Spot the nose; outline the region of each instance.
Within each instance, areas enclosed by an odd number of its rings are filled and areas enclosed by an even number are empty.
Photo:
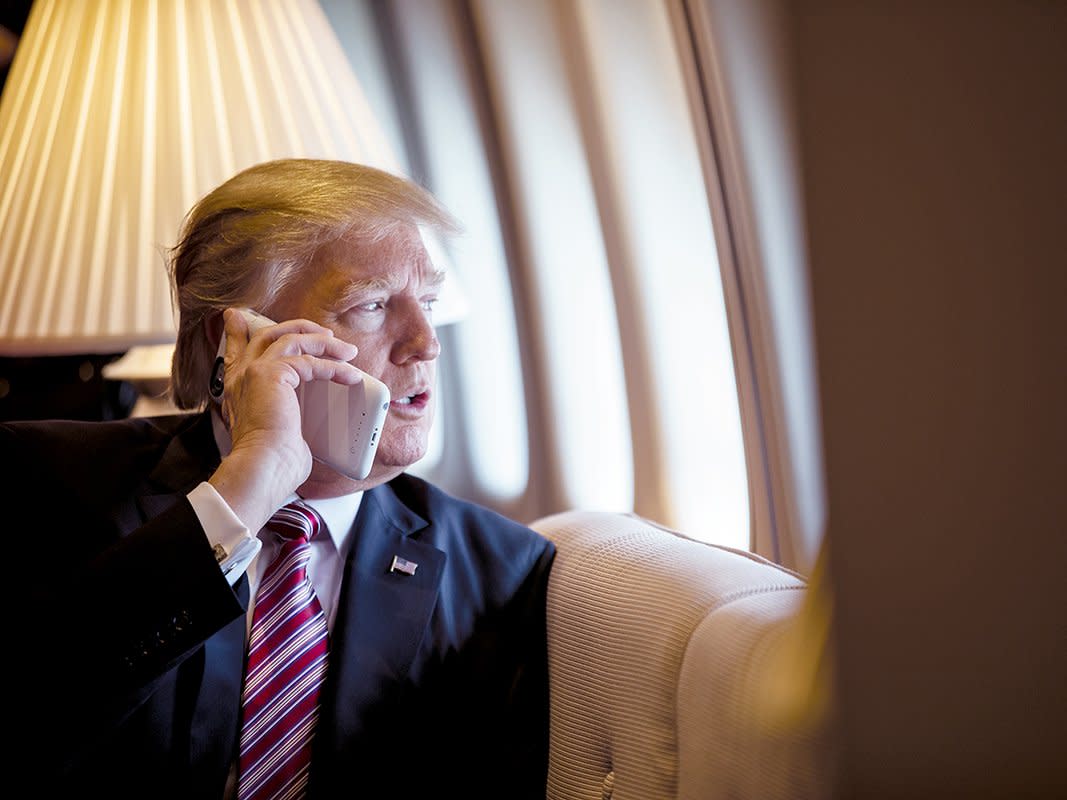
[[[398,329],[392,350],[392,362],[401,365],[414,361],[429,361],[437,358],[440,352],[440,344],[428,312],[418,302],[413,302],[405,310],[398,322]]]

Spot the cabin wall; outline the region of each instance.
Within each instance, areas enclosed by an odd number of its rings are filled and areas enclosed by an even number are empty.
[[[1063,797],[1067,781],[1063,756],[1067,654],[1067,517],[1065,298],[1064,216],[1067,211],[1067,4],[1055,2],[840,2],[814,0],[792,6],[791,19],[828,497],[828,536],[838,641],[837,671],[842,725],[843,797]]]

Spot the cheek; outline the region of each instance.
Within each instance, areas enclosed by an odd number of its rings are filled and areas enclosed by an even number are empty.
[[[354,362],[357,367],[377,377],[382,377],[389,364],[389,349],[387,344],[381,342],[375,337],[346,332],[340,335],[348,341],[356,345],[358,352]]]

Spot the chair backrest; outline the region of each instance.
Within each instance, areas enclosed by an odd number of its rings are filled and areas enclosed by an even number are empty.
[[[823,724],[814,711],[809,659],[797,658],[801,615],[808,592],[803,578],[752,554],[699,542],[630,514],[572,511],[540,519],[532,526],[555,542],[558,550],[550,581],[548,603],[551,721],[548,797],[557,800],[658,800],[662,798],[791,798],[824,796],[829,790]]]

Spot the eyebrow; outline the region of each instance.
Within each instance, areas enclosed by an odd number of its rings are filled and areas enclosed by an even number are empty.
[[[366,280],[350,283],[338,294],[337,301],[341,303],[349,303],[369,294],[380,292],[388,293],[394,290],[396,284],[389,280],[381,278],[372,278]],[[446,270],[436,269],[427,276],[422,288],[431,290],[439,289],[446,279]]]

